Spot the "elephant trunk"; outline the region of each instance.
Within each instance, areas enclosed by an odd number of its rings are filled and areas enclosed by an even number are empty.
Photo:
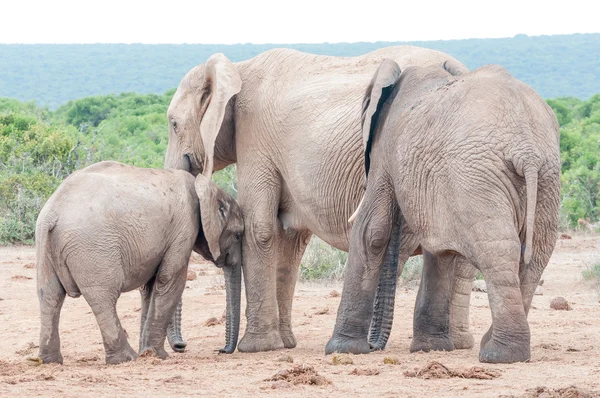
[[[177,306],[167,330],[167,338],[170,345],[174,352],[184,352],[187,344],[184,341],[181,334],[181,324],[182,304],[182,300],[180,296]]]
[[[238,340],[240,321],[241,284],[241,264],[238,263],[231,266],[227,266],[223,267],[225,277],[226,291],[226,345],[218,352],[230,354],[234,352],[236,348]]]
[[[370,326],[369,339],[369,343],[373,349],[380,350],[384,350],[390,335],[393,321],[396,287],[398,275],[398,262],[400,246],[401,228],[401,221],[397,220],[394,224],[383,263],[375,299],[373,317]]]

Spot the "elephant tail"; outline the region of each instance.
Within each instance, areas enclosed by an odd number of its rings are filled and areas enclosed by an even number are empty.
[[[46,212],[42,211],[36,223],[35,237],[36,255],[36,269],[41,269],[48,260],[49,254],[48,242],[49,234],[57,224],[58,218],[55,213],[51,211]]]
[[[524,257],[524,264],[527,265],[530,263],[532,255],[533,230],[534,228],[535,214],[537,198],[538,182],[538,169],[530,166],[525,169],[524,177],[525,177],[527,201],[526,208],[526,237]]]

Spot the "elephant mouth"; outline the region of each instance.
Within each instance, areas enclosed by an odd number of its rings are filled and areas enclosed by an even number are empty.
[[[185,153],[183,157],[184,158],[185,168],[187,171],[196,177],[198,175],[202,173],[202,167],[201,167],[194,161],[194,157],[189,153]]]
[[[217,267],[220,268],[224,267],[225,266],[230,266],[231,264],[230,265],[228,261],[229,259],[229,253],[226,253],[222,255],[214,262]]]

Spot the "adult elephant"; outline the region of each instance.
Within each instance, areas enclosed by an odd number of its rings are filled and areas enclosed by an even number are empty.
[[[239,351],[252,352],[296,347],[296,341],[291,326],[291,309],[300,260],[313,233],[339,250],[348,251],[350,227],[347,220],[359,204],[365,183],[361,123],[363,94],[379,64],[386,58],[394,59],[401,67],[443,65],[454,74],[466,72],[466,67],[448,55],[437,51],[410,46],[398,46],[381,49],[358,57],[337,57],[314,55],[288,49],[273,49],[244,62],[232,63],[222,54],[216,54],[187,73],[181,82],[168,109],[169,137],[165,166],[208,175],[233,163],[237,163],[239,203],[244,214],[243,265],[247,299],[247,324],[245,334],[238,346]],[[393,294],[383,292],[375,318],[379,325],[390,319],[391,312],[381,313],[385,309],[393,309]],[[456,337],[465,343],[454,343],[454,347],[472,346],[472,337],[467,335]],[[469,296],[468,290],[455,295],[463,308]],[[468,324],[468,312],[466,317],[456,317],[457,330]],[[430,349],[445,349],[433,340]]]
[[[434,269],[424,268],[417,308],[427,308],[421,319],[424,325],[440,330],[447,328],[452,277],[455,262],[466,260],[481,270],[487,282],[493,324],[481,341],[480,361],[500,364],[530,360],[530,333],[527,316],[535,290],[552,253],[557,238],[560,197],[560,155],[558,122],[552,110],[534,90],[511,76],[505,69],[496,65],[488,65],[456,78],[441,67],[409,67],[402,71],[395,62],[386,59],[377,71],[365,95],[363,125],[367,187],[351,235],[351,246],[334,334],[326,348],[326,352],[368,352],[372,349],[367,341],[377,283],[388,242],[401,240],[400,249],[410,254],[420,245],[438,258]],[[438,300],[423,302],[421,295],[425,291],[437,291]],[[420,321],[415,314],[415,328]]]

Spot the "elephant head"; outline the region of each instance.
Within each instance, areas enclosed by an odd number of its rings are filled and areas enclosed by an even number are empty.
[[[219,53],[211,56],[204,65],[199,65],[188,72],[182,80],[168,108],[169,138],[165,161],[165,168],[185,169],[195,175],[201,174],[210,178],[213,172],[225,167],[227,164],[235,162],[235,151],[233,137],[229,137],[233,132],[233,113],[229,104],[231,98],[241,91],[242,83],[241,77],[234,65],[223,54]],[[219,154],[220,159],[232,159],[230,163],[215,163],[215,151]],[[217,146],[217,139],[222,129],[221,136],[227,136],[223,139],[228,144]]]
[[[231,353],[235,350],[238,338],[240,319],[241,277],[242,255],[242,243],[241,238],[244,228],[242,212],[237,203],[233,198],[222,190],[214,182],[201,175],[197,175],[195,183],[195,189],[199,199],[200,215],[200,227],[194,250],[205,258],[211,261],[218,267],[222,268],[225,276],[226,290],[226,345],[220,352]]]

